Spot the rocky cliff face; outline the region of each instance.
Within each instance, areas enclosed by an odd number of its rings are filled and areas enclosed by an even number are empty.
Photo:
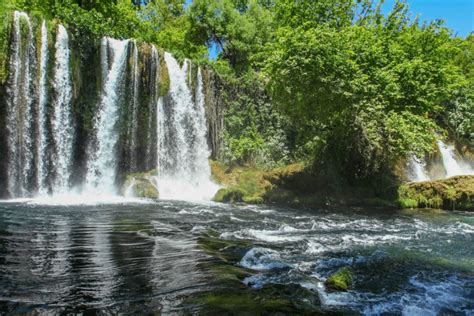
[[[226,106],[226,97],[228,88],[224,80],[219,77],[216,73],[209,69],[203,71],[204,90],[206,105],[206,115],[208,127],[208,141],[211,151],[211,159],[215,160],[219,157],[222,146],[222,140],[221,136],[224,126],[224,113]]]

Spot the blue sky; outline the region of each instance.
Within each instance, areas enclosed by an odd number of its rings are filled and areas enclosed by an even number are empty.
[[[422,21],[438,19],[442,19],[445,20],[445,24],[454,31],[456,35],[464,37],[474,30],[474,0],[407,0],[410,7],[409,11],[414,18],[418,13]],[[389,12],[396,0],[386,0],[383,8],[385,12]]]
[[[453,30],[455,35],[465,37],[471,32],[474,31],[474,0],[408,0],[409,7],[409,11],[413,17],[420,14],[420,21],[428,21],[438,19],[443,19],[448,27]],[[386,0],[383,7],[384,12],[389,13],[396,0]],[[218,53],[217,48],[214,46],[210,48],[209,53],[211,59],[215,59]],[[193,0],[185,0],[189,3]]]

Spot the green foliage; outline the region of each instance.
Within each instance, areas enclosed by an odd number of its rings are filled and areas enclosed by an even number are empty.
[[[331,159],[330,163],[335,164],[349,178],[369,178],[391,167],[399,160],[413,154],[421,156],[433,150],[434,132],[439,130],[434,119],[443,112],[442,103],[451,98],[455,90],[465,86],[465,80],[459,68],[452,62],[458,53],[457,40],[451,38],[448,30],[436,22],[421,27],[407,18],[404,5],[399,3],[388,17],[377,17],[362,25],[351,23],[312,23],[296,27],[290,22],[276,30],[275,41],[267,43],[266,51],[265,71],[270,81],[269,88],[274,100],[293,121],[314,126],[314,117],[318,122],[315,134],[324,137],[317,154]],[[350,16],[343,11],[336,14],[344,21]],[[319,161],[324,162],[319,155]]]
[[[232,81],[232,91],[236,92],[228,95],[226,100],[227,106],[226,112],[224,117],[225,129],[223,133],[224,144],[221,158],[228,163],[236,163],[241,164],[248,163],[265,167],[273,167],[290,162],[289,158],[288,140],[285,134],[285,126],[286,120],[274,107],[265,92],[265,88],[260,78],[253,73],[249,73],[238,81]]]
[[[405,209],[416,208],[418,207],[418,201],[413,199],[407,198],[402,198],[400,199],[399,200],[400,206]]]
[[[16,9],[40,15],[49,19],[57,19],[62,23],[68,26],[69,31],[78,39],[84,42],[90,43],[95,39],[106,36],[122,39],[127,38],[133,38],[147,42],[156,44],[160,47],[172,52],[179,58],[190,57],[202,59],[207,55],[206,46],[192,37],[190,33],[190,20],[184,13],[184,0],[161,0],[147,1],[147,5],[137,5],[127,0],[111,0],[103,1],[81,0],[35,0],[31,1],[21,0],[7,0],[11,3],[7,6],[9,10]]]
[[[7,80],[8,50],[12,10],[18,9],[48,20],[50,25],[66,24],[81,54],[87,54],[87,47],[101,37],[132,38],[153,44],[173,53],[178,59],[193,58],[198,64],[211,66],[225,82],[220,96],[225,112],[221,159],[227,163],[272,168],[297,160],[312,160],[319,169],[361,181],[374,178],[384,178],[402,160],[412,155],[421,157],[434,151],[435,134],[445,134],[444,130],[462,142],[469,141],[474,147],[474,35],[464,39],[456,37],[438,21],[420,24],[418,19],[410,19],[406,1],[397,1],[389,14],[382,14],[381,1],[361,0],[329,0],[307,1],[281,0],[195,0],[188,6],[185,0],[132,1],[128,0],[3,0],[0,10],[0,82]],[[169,88],[169,76],[161,59],[160,96],[165,95]],[[207,60],[209,46],[217,46],[220,53],[216,61]],[[73,55],[73,62],[81,57]]]
[[[201,41],[211,44],[216,43],[222,51],[222,58],[228,60],[233,68],[238,72],[242,72],[248,70],[251,60],[251,56],[263,46],[269,40],[271,33],[271,13],[257,0],[243,0],[239,1],[231,0],[194,0],[189,11],[189,16],[191,23],[192,32],[195,36],[199,36]]]
[[[0,6],[0,20],[1,18],[0,27],[0,86],[7,80],[8,76],[9,49],[12,20],[12,14],[4,8],[5,7]]]
[[[458,140],[466,140],[470,142],[473,149],[474,147],[474,35],[470,34],[465,41],[459,41],[459,47],[460,49],[456,59],[456,63],[461,69],[467,80],[466,85],[454,93],[454,97],[445,104],[444,123]]]

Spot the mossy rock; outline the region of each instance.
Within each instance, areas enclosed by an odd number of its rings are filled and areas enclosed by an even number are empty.
[[[218,191],[215,195],[213,199],[216,202],[220,202],[235,203],[242,202],[244,201],[244,197],[247,193],[243,190],[238,188],[223,188]]]
[[[159,50],[160,69],[159,76],[159,97],[163,97],[167,95],[170,89],[170,80],[169,71],[165,60],[164,57],[165,52],[163,50]]]
[[[456,210],[474,211],[474,176],[457,176],[446,179],[430,181],[405,183],[398,188],[399,198],[399,203],[402,208],[414,208],[418,207],[435,208],[449,210],[458,209]]]
[[[265,201],[263,197],[259,196],[245,196],[242,198],[243,202],[244,202],[248,204],[263,204]]]
[[[133,189],[136,197],[149,198],[156,199],[160,196],[157,189],[154,185],[149,182],[137,182]]]
[[[159,198],[159,193],[156,186],[153,182],[156,175],[156,170],[152,170],[147,172],[141,173],[135,173],[127,175],[124,183],[122,189],[122,193],[125,195],[131,195],[135,197],[155,199]]]
[[[325,285],[328,290],[333,291],[346,291],[351,287],[353,280],[353,270],[349,267],[343,267],[333,274],[329,276],[325,282]]]

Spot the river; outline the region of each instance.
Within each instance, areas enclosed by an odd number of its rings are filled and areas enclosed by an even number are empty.
[[[226,241],[244,241],[248,246],[234,265],[254,272],[239,281],[252,294],[269,284],[298,285],[318,297],[319,311],[373,315],[386,314],[424,315],[439,314],[472,315],[474,311],[474,217],[472,213],[455,212],[444,213],[351,209],[335,211],[172,201],[122,200],[107,204],[94,203],[78,205],[24,199],[0,202],[0,313],[97,313],[101,314],[136,313],[188,314],[203,311],[202,306],[189,299],[216,289],[215,275],[203,266],[216,261],[198,242],[203,235],[212,232],[216,238]],[[354,271],[354,284],[348,292],[326,292],[323,281],[338,269],[350,265]]]

